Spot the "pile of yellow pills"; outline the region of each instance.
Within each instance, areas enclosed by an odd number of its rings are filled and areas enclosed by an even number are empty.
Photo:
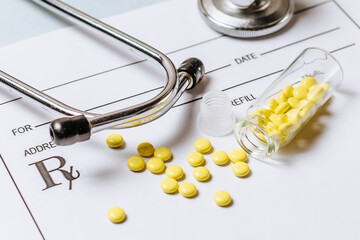
[[[211,151],[212,147],[212,146],[209,140],[205,139],[199,139],[197,140],[196,140],[194,144],[194,148],[195,148],[197,152],[204,154],[209,153]]]
[[[328,84],[318,84],[315,78],[311,77],[305,77],[300,82],[300,86],[292,87],[294,86],[285,86],[283,90],[278,95],[276,98],[272,98],[268,101],[268,105],[263,108],[254,110],[251,115],[255,117],[257,122],[270,137],[277,137],[281,145],[291,138],[289,136],[298,131],[307,121],[316,109],[316,104],[320,104],[329,88]],[[258,132],[254,134],[262,141],[267,141],[263,134]]]
[[[193,175],[196,180],[202,182],[208,180],[210,177],[210,173],[208,169],[204,167],[196,167],[193,171]]]
[[[107,212],[107,216],[110,221],[114,223],[120,223],[124,221],[126,217],[126,215],[123,209],[119,207],[113,207]]]
[[[236,149],[232,151],[231,151],[229,155],[229,159],[234,163],[239,162],[246,162],[247,158],[247,155],[245,151],[241,149]]]
[[[185,197],[190,198],[195,196],[197,192],[196,186],[192,183],[187,182],[180,184],[178,189],[179,189],[180,194],[184,196]]]
[[[144,161],[141,157],[135,156],[131,157],[127,160],[127,165],[130,170],[136,172],[143,170],[145,166],[145,162]]]
[[[194,152],[190,153],[187,157],[187,161],[191,166],[196,167],[202,165],[204,162],[205,161],[203,155],[201,153],[197,152]]]
[[[168,148],[164,147],[161,147],[157,149],[154,152],[154,157],[160,158],[160,159],[164,161],[168,161],[171,158],[172,154],[170,150]]]
[[[163,161],[161,159],[157,158],[154,157],[149,160],[146,165],[150,172],[156,174],[160,173],[165,169],[165,165]]]
[[[171,165],[173,166],[169,166],[166,170],[166,172],[165,172],[168,177],[173,179],[177,180],[181,179],[184,175],[183,170],[182,168],[176,165]]]
[[[225,191],[220,191],[216,193],[215,192],[214,198],[213,196],[215,203],[219,206],[224,207],[229,205],[232,201],[232,199],[229,193]]]
[[[244,162],[236,162],[232,167],[232,172],[233,172],[235,176],[240,177],[245,177],[249,174],[250,170],[248,164]]]
[[[220,165],[224,165],[228,163],[229,162],[229,158],[226,152],[222,151],[217,151],[212,154],[212,159],[215,164]]]
[[[163,180],[162,180],[160,185],[162,190],[166,193],[171,194],[171,193],[175,193],[178,189],[178,183],[175,179],[171,178],[167,178]]]
[[[144,143],[139,144],[137,148],[137,152],[138,152],[140,156],[147,157],[149,157],[153,155],[154,153],[154,146],[151,144],[147,142],[142,142]]]
[[[106,140],[107,145],[111,148],[118,148],[122,145],[124,141],[123,142],[123,137],[121,135],[117,134],[112,134],[108,136]]]

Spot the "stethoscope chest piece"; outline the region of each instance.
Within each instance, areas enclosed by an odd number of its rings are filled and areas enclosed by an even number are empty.
[[[203,17],[210,26],[217,31],[226,35],[245,38],[263,36],[279,30],[285,26],[290,20],[293,14],[293,0],[198,0],[199,7]]]

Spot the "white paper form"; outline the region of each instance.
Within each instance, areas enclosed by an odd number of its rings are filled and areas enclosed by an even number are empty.
[[[359,239],[360,164],[356,144],[360,128],[356,118],[360,116],[359,99],[360,84],[358,78],[360,33],[357,20],[347,11],[348,1],[297,1],[295,18],[286,28],[273,35],[256,39],[237,39],[224,36],[209,29],[200,18],[195,1],[183,0],[166,2],[133,12],[109,18],[108,23],[152,45],[168,55],[177,66],[188,57],[198,57],[205,63],[206,76],[194,90],[184,94],[176,105],[163,117],[149,124],[125,130],[110,130],[93,135],[90,141],[66,147],[56,147],[49,141],[48,122],[59,117],[0,88],[0,155],[0,187],[2,199],[0,206],[0,239],[225,239],[236,238],[259,239]],[[218,89],[229,95],[238,118],[242,116],[251,102],[244,101],[244,96],[256,98],[305,47],[317,46],[331,51],[340,61],[346,77],[339,90],[289,146],[282,150],[274,163],[268,164],[250,158],[251,177],[239,180],[231,173],[231,165],[223,167],[216,166],[209,155],[205,156],[212,178],[208,183],[197,183],[192,176],[192,169],[186,161],[187,154],[193,151],[193,142],[200,137],[208,138],[216,150],[230,151],[238,147],[232,135],[216,138],[203,135],[196,129],[196,119],[201,98],[206,91]],[[71,27],[37,37],[0,49],[0,69],[42,90],[52,96],[81,109],[105,112],[136,104],[157,94],[164,84],[163,76],[152,64],[119,48],[116,43],[77,27]],[[156,147],[167,146],[173,151],[174,159],[165,165],[180,165],[186,173],[185,181],[194,182],[200,194],[195,199],[186,199],[179,195],[165,195],[158,185],[165,175],[154,175],[149,172],[133,173],[126,166],[127,158],[136,154],[136,146],[143,141],[151,142]],[[111,224],[106,216],[107,209],[118,205],[127,212],[127,220],[121,224]],[[212,199],[214,193],[221,190],[229,191],[233,198],[232,207],[224,208],[217,207]],[[116,150],[109,149],[104,142],[108,134],[117,132],[124,136],[126,147]],[[49,173],[54,183],[45,182],[37,167],[42,163],[48,170],[62,168]],[[360,10],[360,3],[353,3],[353,9]]]

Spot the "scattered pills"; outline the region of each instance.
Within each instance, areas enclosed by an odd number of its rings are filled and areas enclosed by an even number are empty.
[[[166,193],[171,194],[171,193],[175,193],[178,189],[178,183],[175,179],[171,178],[167,178],[163,180],[162,180],[160,185],[162,190]]]
[[[247,158],[247,155],[245,151],[241,149],[236,149],[232,151],[231,151],[229,155],[229,159],[234,163],[239,162],[246,162]]]
[[[202,165],[204,162],[204,158],[202,154],[198,152],[194,152],[190,153],[187,157],[187,160],[190,165],[194,167],[196,167]]]
[[[107,212],[107,216],[110,221],[114,223],[120,223],[125,220],[126,216],[126,215],[123,209],[119,207],[113,207]]]
[[[143,159],[142,158],[137,156],[132,156],[134,157],[130,157],[127,161],[127,165],[130,170],[135,172],[140,171],[145,168],[145,163]]]
[[[180,194],[184,195],[183,196],[188,198],[193,197],[196,195],[197,191],[196,186],[192,183],[187,182],[185,183],[180,184],[178,189],[179,189]]]
[[[228,163],[229,159],[229,158],[226,152],[222,151],[217,151],[212,154],[212,159],[215,164],[220,165],[224,165]]]
[[[194,148],[200,153],[205,154],[210,152],[212,148],[210,141],[206,139],[200,139],[196,140],[194,144]]]
[[[233,172],[235,176],[240,177],[245,177],[249,174],[250,170],[248,164],[244,162],[239,162],[235,163],[232,167],[232,172]]]
[[[151,173],[157,174],[162,172],[165,168],[165,164],[164,163],[161,159],[155,157],[153,158],[152,158],[148,161],[146,165],[147,165],[147,167]]]
[[[154,157],[160,158],[160,159],[164,161],[168,161],[171,158],[172,154],[170,150],[168,148],[164,147],[161,147],[157,149],[154,152]]]
[[[182,178],[184,174],[183,173],[183,169],[180,167],[176,165],[171,165],[173,166],[169,166],[166,170],[166,172],[165,172],[168,177],[173,179],[178,180]]]
[[[147,157],[149,157],[153,155],[154,153],[154,146],[151,144],[147,142],[146,142],[139,144],[137,148],[137,150],[140,156]]]
[[[196,167],[193,171],[193,175],[196,180],[202,182],[208,180],[210,177],[210,173],[208,169],[204,167]]]
[[[111,148],[116,148],[120,147],[123,144],[124,140],[123,142],[123,137],[121,135],[117,134],[112,134],[108,136],[106,140],[107,145]]]
[[[229,193],[225,191],[220,191],[216,193],[215,192],[214,198],[213,196],[215,203],[219,206],[224,207],[229,205],[232,201],[232,199]]]

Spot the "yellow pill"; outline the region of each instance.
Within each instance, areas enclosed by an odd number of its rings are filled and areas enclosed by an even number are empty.
[[[126,216],[126,215],[123,209],[119,207],[113,207],[107,212],[107,216],[110,221],[114,223],[119,223],[125,220]]]
[[[123,143],[123,137],[121,135],[117,134],[112,134],[108,136],[106,140],[107,145],[111,148],[116,148],[120,147]]]
[[[283,90],[284,94],[288,97],[286,98],[289,98],[293,96],[293,92],[294,88],[293,87],[289,85],[290,86],[286,86]]]
[[[328,91],[329,87],[329,85],[325,83],[319,85],[323,88],[324,88],[325,92]]]
[[[288,100],[288,102],[292,108],[297,108],[299,105],[299,100],[298,99],[294,97],[290,97]]]
[[[171,158],[172,154],[170,150],[168,148],[164,147],[159,147],[161,148],[156,149],[154,153],[154,157],[160,158],[160,159],[164,161],[168,161]]]
[[[179,185],[179,190],[180,194],[181,194],[185,197],[189,198],[195,196],[197,192],[196,186],[192,183],[186,182],[187,183],[183,183]]]
[[[229,155],[230,160],[234,163],[242,161],[240,162],[246,162],[247,158],[247,155],[245,151],[241,149],[236,149],[232,151],[231,151]],[[271,124],[270,121],[269,124]]]
[[[303,122],[305,122],[308,117],[309,117],[311,112],[310,109],[311,108],[305,108],[299,112],[299,116],[301,117]]]
[[[167,179],[162,180],[160,184],[161,189],[166,193],[171,194],[171,193],[175,193],[178,189],[178,183],[175,179],[171,178],[167,178]]]
[[[272,122],[268,122],[265,127],[265,130],[269,135],[272,131],[277,130],[278,126],[277,128],[277,125]],[[245,160],[244,162],[246,162]]]
[[[273,123],[276,123],[277,117],[279,115],[275,114],[271,114],[269,118]]]
[[[227,153],[223,151],[217,151],[212,154],[212,159],[215,164],[220,165],[224,165],[228,163],[229,159]]]
[[[279,105],[277,101],[275,100],[277,99],[273,99],[273,98],[269,100],[268,105],[271,110],[274,111],[277,107]]]
[[[299,100],[306,98],[308,93],[308,91],[305,87],[299,86],[300,87],[296,87],[293,91],[293,96],[296,98],[301,99]]]
[[[164,162],[161,159],[157,158],[153,157],[155,158],[152,158],[148,161],[146,165],[150,172],[154,173],[155,174],[160,173],[164,170],[165,166]]]
[[[202,154],[197,152],[193,152],[191,153],[187,156],[187,160],[190,165],[194,167],[202,165],[204,162],[204,158]]]
[[[174,165],[170,166],[166,169],[166,172],[165,172],[168,177],[177,180],[181,179],[183,176],[183,170],[180,166]]]
[[[270,116],[271,112],[271,110],[267,109],[259,109],[261,110],[257,110],[253,111],[251,115],[255,116],[268,118]]]
[[[282,102],[284,103],[280,103],[278,107],[275,109],[275,113],[277,114],[281,114],[286,112],[290,107],[290,104],[287,102]]]
[[[282,135],[288,135],[293,131],[295,124],[291,122],[287,122],[289,123],[285,123],[279,126],[279,131],[280,131]]]
[[[210,141],[206,139],[197,139],[199,140],[195,141],[194,146],[196,150],[197,151],[203,154],[210,152],[212,148]]]
[[[305,100],[301,100],[299,103],[299,107],[300,109],[311,108],[313,105],[314,104],[307,99],[303,99]]]
[[[278,126],[279,126],[287,122],[288,122],[288,116],[285,114],[280,114],[277,116],[276,123]]]
[[[299,110],[297,109],[293,109],[289,110],[286,114],[288,117],[288,121],[291,122],[298,122],[299,118]]]
[[[302,79],[300,84],[301,86],[307,88],[305,89],[310,89],[313,85],[317,84],[316,80],[312,77],[307,77],[303,79]]]
[[[321,87],[317,85],[318,87],[318,88],[312,91],[309,91],[308,96],[307,94],[307,98],[310,99],[308,100],[316,104],[320,103],[323,99],[324,94],[325,96],[326,91]]]
[[[127,161],[127,165],[130,170],[135,172],[140,171],[145,168],[145,163],[143,159],[142,158],[137,156],[132,156],[134,157],[130,157]]]
[[[277,100],[279,104],[286,102],[288,98],[285,94],[286,93],[280,92],[282,93],[279,93]]]
[[[214,198],[213,196],[215,203],[219,206],[224,207],[228,205],[232,202],[232,199],[229,193],[225,191],[220,191],[216,193],[215,192]]]
[[[245,177],[249,174],[250,170],[248,164],[244,162],[239,162],[235,163],[232,167],[232,172],[233,172],[235,176],[240,177]]]
[[[154,148],[153,145],[147,142],[146,142],[139,144],[137,148],[137,150],[140,156],[147,157],[148,157],[152,156],[154,152]]]
[[[210,176],[210,173],[208,169],[204,167],[196,167],[193,171],[193,176],[196,180],[201,182],[204,181],[208,180]]]

